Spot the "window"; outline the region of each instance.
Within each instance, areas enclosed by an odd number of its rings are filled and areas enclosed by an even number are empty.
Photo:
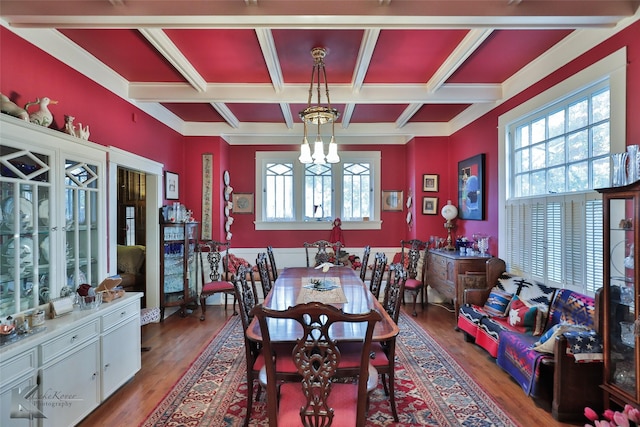
[[[297,152],[256,152],[256,206],[256,229],[323,229],[329,227],[335,217],[341,217],[344,229],[379,229],[381,224],[379,220],[379,188],[380,152],[341,152],[341,163],[320,165],[299,163]]]
[[[556,287],[569,287],[579,292],[593,295],[602,285],[603,260],[602,251],[603,246],[602,201],[595,188],[610,186],[609,153],[624,150],[624,125],[621,132],[617,128],[624,113],[624,71],[616,70],[616,65],[603,75],[600,62],[513,110],[500,118],[501,139],[500,148],[504,161],[500,175],[506,177],[500,191],[504,207],[500,220],[500,255],[507,263],[509,270]],[[611,54],[615,59],[622,60],[624,55]]]

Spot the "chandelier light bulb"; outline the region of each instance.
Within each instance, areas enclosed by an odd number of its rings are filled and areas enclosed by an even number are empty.
[[[315,164],[325,164],[325,157],[324,153],[323,142],[319,135],[318,136],[314,145],[314,152],[312,157]]]
[[[337,149],[337,143],[335,142],[335,138],[332,136],[331,140],[329,144],[328,153],[326,157],[326,161],[329,163],[338,163],[340,160]]]
[[[304,164],[308,164],[313,162],[313,158],[311,156],[310,146],[305,136],[301,145],[301,153],[299,157],[299,161]]]

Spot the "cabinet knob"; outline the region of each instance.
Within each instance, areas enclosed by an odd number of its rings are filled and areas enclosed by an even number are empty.
[[[110,366],[110,364],[108,363],[104,365],[104,371],[106,371]]]
[[[76,335],[75,335],[71,337],[71,342],[75,342],[77,340],[78,336]]]
[[[95,380],[97,377],[98,375],[95,371],[92,376],[92,380]]]
[[[122,311],[124,312],[121,312],[120,316],[123,317],[126,315],[126,311]]]

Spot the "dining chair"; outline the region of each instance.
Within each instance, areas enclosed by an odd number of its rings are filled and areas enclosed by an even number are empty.
[[[268,246],[267,249],[267,253],[269,258],[271,270],[271,277],[274,282],[278,277],[278,272],[276,264],[272,246]]]
[[[268,267],[267,253],[262,252],[257,255],[256,264],[258,271],[261,283],[264,298],[271,291],[272,285],[271,278],[269,274]]]
[[[380,292],[387,264],[387,258],[385,253],[379,252],[375,254],[374,260],[374,264],[371,278],[370,282],[369,287],[370,292],[374,295],[376,299],[379,299]]]
[[[421,304],[424,309],[424,294],[426,286],[424,282],[424,269],[426,258],[428,252],[427,247],[427,243],[417,239],[407,240],[401,240],[401,260],[404,261],[405,251],[408,259],[407,270],[407,279],[405,285],[405,291],[412,296],[413,302],[413,310],[412,315],[417,317],[416,306],[418,295],[421,295]],[[419,272],[421,277],[417,277]],[[424,250],[423,254],[420,253]]]
[[[369,355],[374,326],[382,318],[379,312],[374,310],[361,314],[349,314],[336,307],[318,302],[294,305],[285,311],[276,311],[258,305],[252,311],[259,321],[265,354],[270,354],[273,344],[270,339],[270,326],[276,327],[278,319],[294,319],[302,328],[302,333],[293,349],[293,360],[301,377],[300,381],[282,383],[279,387],[273,358],[265,358],[265,371],[267,379],[267,404],[269,427],[299,425],[314,427],[328,427],[332,425],[364,427],[365,423],[369,384],[367,380],[374,374],[377,380],[377,372],[369,362]],[[331,338],[331,326],[340,327],[339,323],[359,323],[366,322],[366,331],[359,347],[360,353],[357,382],[333,382],[340,360],[340,343]]]
[[[364,282],[366,277],[368,261],[370,254],[371,249],[369,245],[366,245],[364,249],[363,255],[361,259],[360,275],[360,279]]]
[[[258,303],[255,284],[250,266],[241,265],[238,270],[234,283],[235,298],[238,300],[239,312],[243,328],[246,363],[247,389],[247,411],[245,419],[244,426],[247,427],[250,419],[253,399],[254,380],[258,379],[259,372],[264,365],[264,359],[259,344],[248,339],[246,332],[253,317],[250,312]],[[256,394],[256,402],[260,397],[261,387],[259,385]],[[248,276],[251,280],[246,280]]]
[[[338,266],[338,255],[342,247],[342,242],[336,242],[333,243],[326,240],[319,240],[312,243],[304,242],[305,254],[306,252],[307,267],[313,267],[330,261],[331,255],[327,250],[333,248],[334,252],[334,264]],[[311,254],[310,254],[310,249],[316,249],[315,254]],[[311,261],[311,256],[313,255],[313,264]]]
[[[396,335],[387,341],[373,343],[371,352],[374,356],[371,362],[378,371],[382,378],[385,394],[389,396],[393,416],[395,421],[399,423],[395,399],[395,359]],[[407,279],[407,272],[401,263],[391,264],[389,271],[389,279],[386,286],[382,305],[385,310],[397,325],[399,320],[400,308],[405,290],[405,286]]]
[[[227,296],[230,295],[234,297],[233,304],[234,315],[237,315],[235,289],[233,283],[233,276],[230,275],[228,267],[229,251],[230,243],[210,240],[197,242],[196,253],[198,257],[198,264],[200,268],[202,288],[200,295],[201,313],[200,320],[205,320],[206,304],[206,298],[217,293],[224,293],[225,311],[227,308]],[[209,270],[208,279],[205,273],[205,265],[203,259],[205,253]],[[222,266],[222,272],[220,271]]]

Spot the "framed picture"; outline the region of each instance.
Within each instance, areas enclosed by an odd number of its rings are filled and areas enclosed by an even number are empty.
[[[438,204],[438,198],[436,197],[423,197],[422,209],[422,213],[428,215],[435,215],[437,214]]]
[[[382,211],[403,211],[403,191],[397,190],[382,190]]]
[[[177,173],[166,171],[165,174],[165,199],[170,200],[175,200],[179,199],[179,176]]]
[[[460,219],[475,220],[484,220],[484,170],[485,154],[480,154],[458,163],[458,215]]]
[[[232,198],[233,208],[233,212],[240,214],[254,214],[254,193],[233,193]]]
[[[426,192],[437,192],[438,190],[438,178],[439,178],[437,174],[424,174],[423,177],[423,191]]]

